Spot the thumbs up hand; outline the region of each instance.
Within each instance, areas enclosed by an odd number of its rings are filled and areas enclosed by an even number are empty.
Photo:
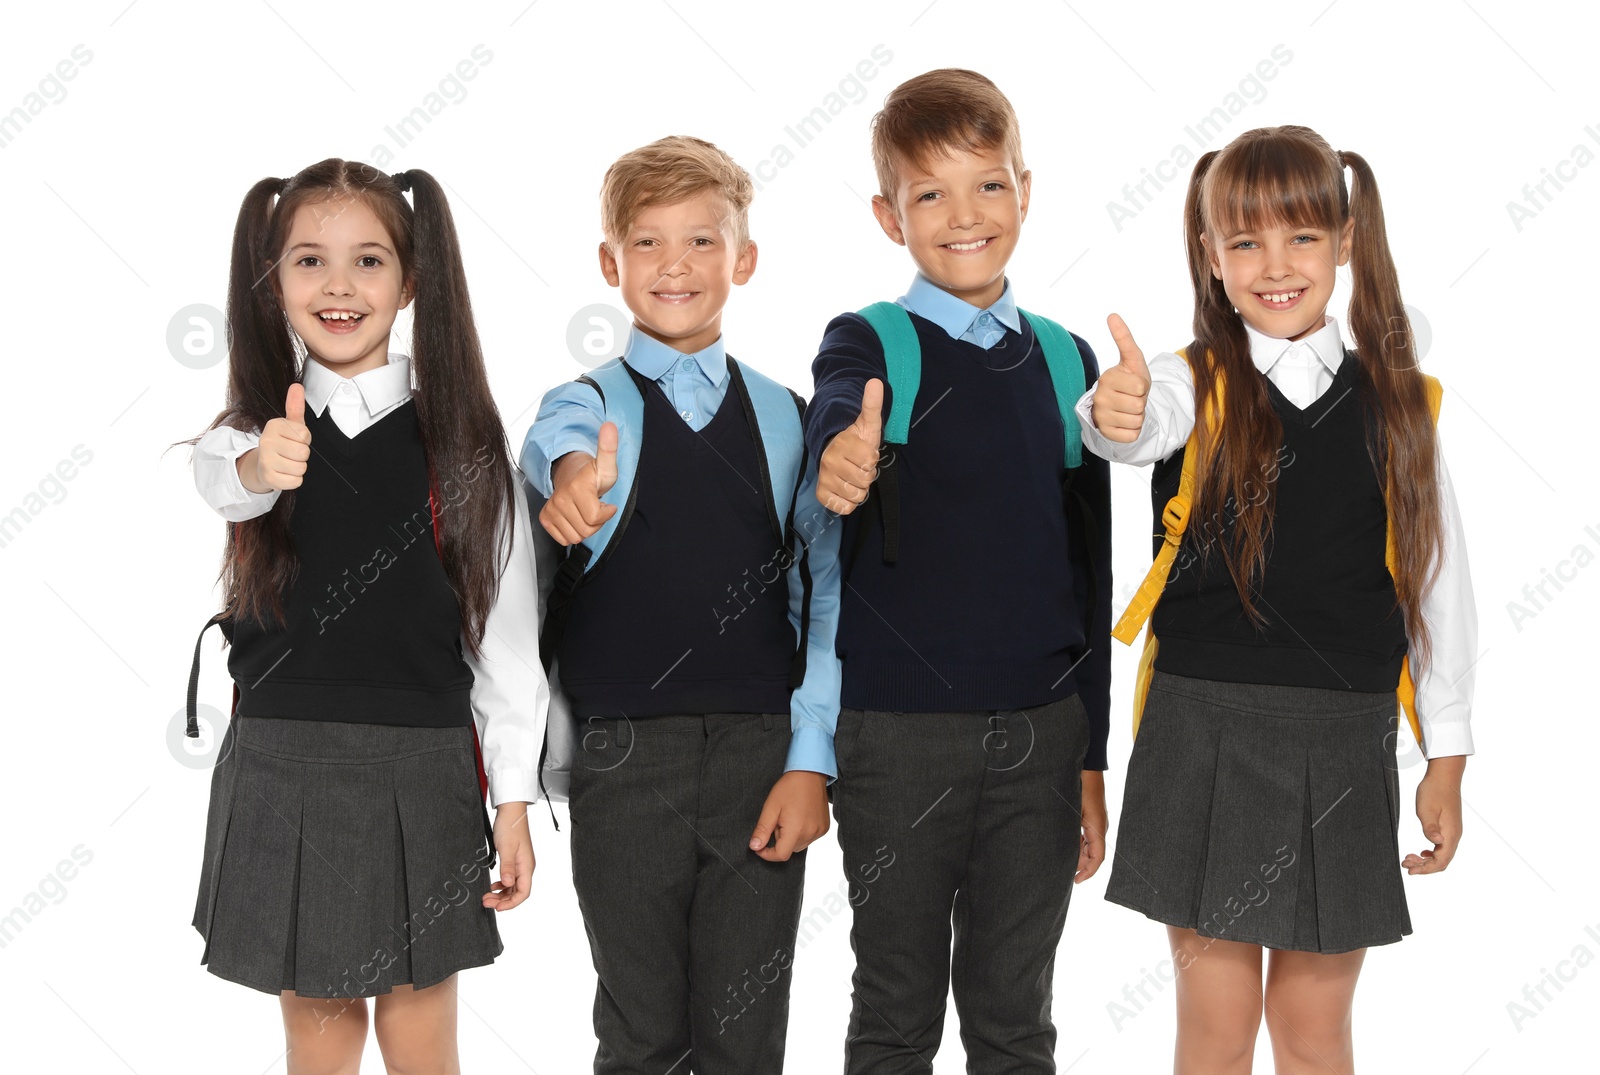
[[[1091,413],[1093,424],[1107,440],[1120,443],[1131,443],[1137,439],[1143,426],[1145,407],[1151,384],[1151,377],[1142,352],[1118,314],[1108,316],[1108,325],[1119,350],[1119,363],[1101,373],[1096,386]]]
[[[239,457],[237,464],[239,475],[245,487],[256,493],[296,489],[302,484],[310,454],[311,433],[305,422],[305,397],[303,385],[295,382],[288,390],[285,405],[285,417],[270,419],[264,427],[257,447]]]
[[[553,539],[564,545],[574,545],[598,532],[617,511],[616,505],[604,503],[599,498],[614,486],[617,479],[618,430],[614,423],[606,422],[599,428],[597,450],[593,456],[581,451],[569,452],[556,461],[552,475],[553,492],[540,512],[540,522]]]
[[[866,499],[871,485],[877,476],[882,438],[883,381],[874,378],[867,381],[863,389],[862,406],[855,421],[830,441],[819,462],[817,498],[823,506],[841,515],[849,514]]]

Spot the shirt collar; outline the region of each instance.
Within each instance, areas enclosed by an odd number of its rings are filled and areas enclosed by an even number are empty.
[[[659,380],[677,363],[686,358],[693,359],[712,386],[720,385],[727,375],[727,360],[723,341],[720,336],[710,345],[698,352],[687,355],[645,334],[636,327],[631,328],[625,356],[627,364],[651,380]]]
[[[369,413],[375,416],[409,398],[411,394],[409,356],[389,352],[386,364],[347,379],[312,358],[306,360],[303,379],[307,406],[320,418],[334,394],[342,382],[349,380],[359,391]]]
[[[919,273],[905,295],[898,300],[899,304],[911,312],[935,323],[953,339],[959,339],[971,329],[974,323],[985,311],[943,290]],[[1009,282],[1006,280],[1002,296],[986,310],[1004,326],[1014,332],[1020,331],[1020,319]]]
[[[1286,354],[1293,348],[1300,346],[1307,347],[1331,374],[1336,374],[1343,363],[1345,355],[1338,320],[1325,314],[1325,323],[1321,328],[1296,342],[1263,334],[1245,321],[1245,327],[1250,346],[1252,362],[1261,373],[1266,374]]]

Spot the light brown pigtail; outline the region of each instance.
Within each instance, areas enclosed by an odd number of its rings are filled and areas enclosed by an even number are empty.
[[[1383,441],[1373,447],[1374,463],[1387,475],[1390,530],[1395,540],[1395,584],[1417,668],[1427,663],[1432,643],[1421,613],[1421,600],[1434,581],[1443,551],[1443,527],[1436,469],[1436,437],[1415,346],[1388,243],[1380,195],[1371,168],[1360,155],[1345,150],[1338,158],[1351,171],[1350,216],[1354,221],[1351,252],[1352,295],[1348,318],[1365,377],[1364,387],[1377,414]]]

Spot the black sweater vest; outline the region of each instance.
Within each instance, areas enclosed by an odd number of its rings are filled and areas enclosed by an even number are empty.
[[[297,578],[284,598],[285,626],[240,619],[234,625],[229,667],[239,691],[239,715],[431,727],[465,726],[471,722],[470,697],[473,674],[461,655],[459,605],[443,569],[433,537],[427,462],[413,404],[405,403],[352,440],[329,417],[306,412],[313,442],[304,482],[296,493],[289,527],[300,564]]]
[[[735,390],[731,388],[709,423],[699,431],[691,430],[657,386],[648,383],[632,516],[575,593],[559,653],[561,679],[578,716],[634,717],[721,712],[789,713],[789,673],[797,634],[788,618],[787,575],[776,558],[780,545],[769,518],[756,439]]]
[[[1072,558],[1084,556],[1069,534],[1065,494],[1064,428],[1043,353],[1026,321],[989,350],[951,337],[932,321],[912,315],[921,348],[921,377],[907,446],[889,446],[885,465],[897,468],[901,538],[897,561],[884,562],[881,515],[872,502],[844,518],[841,558],[845,578],[836,648],[843,661],[842,705],[853,708],[917,712],[1011,709],[1044,704],[1077,693],[1073,670],[1085,649],[1083,601],[1092,595],[1076,593]],[[836,319],[822,348],[838,345],[834,332],[882,352],[870,327],[854,315]]]
[[[1233,504],[1212,519],[1191,517],[1174,567],[1151,622],[1159,644],[1155,668],[1172,674],[1223,681],[1376,692],[1394,691],[1408,644],[1393,582],[1386,565],[1387,512],[1383,485],[1368,453],[1368,428],[1375,419],[1363,402],[1358,361],[1348,351],[1331,387],[1305,410],[1298,409],[1268,380],[1266,388],[1285,432],[1277,463],[1258,479],[1257,486],[1275,485],[1276,503],[1267,548],[1267,563],[1253,602],[1267,622],[1260,630],[1248,621],[1220,551],[1230,543],[1240,508]],[[1165,503],[1176,491],[1183,460],[1182,450],[1155,467],[1152,492],[1158,535]],[[1242,510],[1260,510],[1258,497]]]

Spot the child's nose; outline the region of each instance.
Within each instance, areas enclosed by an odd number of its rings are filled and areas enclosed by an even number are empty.
[[[950,198],[950,226],[958,228],[969,228],[981,223],[983,219],[981,209],[975,201],[961,198]]]

